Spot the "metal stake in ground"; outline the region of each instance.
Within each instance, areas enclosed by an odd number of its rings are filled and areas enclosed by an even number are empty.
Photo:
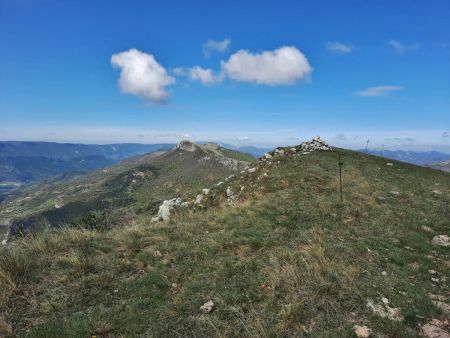
[[[343,198],[342,181],[342,170],[343,162],[341,160],[341,156],[339,153],[339,163],[338,161],[339,167],[339,174],[340,190],[340,199],[341,203],[343,202]]]

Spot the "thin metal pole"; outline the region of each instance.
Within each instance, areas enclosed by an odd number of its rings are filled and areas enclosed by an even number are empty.
[[[342,175],[341,171],[343,170],[341,170],[343,163],[342,161],[341,163],[341,155],[339,154],[339,173],[340,189],[340,199],[341,203],[343,202],[343,198],[342,181]]]

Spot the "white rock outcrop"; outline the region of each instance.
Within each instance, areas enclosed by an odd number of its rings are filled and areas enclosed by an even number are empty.
[[[182,204],[182,200],[179,198],[174,198],[172,199],[163,201],[159,208],[158,215],[158,220],[168,221],[170,218],[171,211],[177,206],[183,205]]]
[[[204,195],[202,194],[198,194],[196,197],[195,202],[194,200],[194,205],[200,205],[202,202]]]
[[[387,318],[394,321],[401,321],[405,320],[399,308],[397,308],[390,306],[389,301],[387,298],[383,297],[381,303],[375,304],[371,299],[367,300],[367,307],[372,310],[374,314],[384,318]]]
[[[197,145],[190,141],[186,140],[181,140],[175,147],[175,149],[184,150],[184,151],[193,152],[199,148]]]
[[[450,237],[446,235],[436,235],[438,236],[434,236],[432,240],[432,244],[437,245],[448,247],[450,247]]]
[[[209,301],[203,304],[200,308],[201,311],[206,314],[211,312],[213,311],[215,306],[211,299]]]

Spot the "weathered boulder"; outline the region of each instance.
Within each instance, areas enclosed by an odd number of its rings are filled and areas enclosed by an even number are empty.
[[[438,236],[434,236],[432,240],[432,244],[437,245],[448,247],[450,247],[450,237],[446,235],[436,235]]]
[[[194,200],[194,205],[200,205],[202,202],[204,195],[202,194],[198,194],[196,197],[195,202]]]
[[[163,201],[163,202],[159,208],[158,215],[158,219],[161,220],[166,221],[170,220],[170,215],[172,210],[177,206],[178,206],[182,204],[182,200],[179,198],[174,198],[172,199]]]
[[[200,308],[201,311],[206,314],[212,312],[214,309],[214,304],[210,299],[209,301],[203,304]]]

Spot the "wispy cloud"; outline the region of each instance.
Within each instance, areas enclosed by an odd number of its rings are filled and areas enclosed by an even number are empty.
[[[205,58],[209,58],[210,57],[212,53],[223,53],[227,51],[232,41],[228,38],[223,39],[225,40],[219,41],[213,40],[211,39],[207,40],[207,42],[203,44],[203,54]]]
[[[395,52],[399,54],[403,54],[409,51],[411,51],[415,50],[419,48],[419,44],[417,43],[411,44],[409,45],[403,44],[398,41],[393,39],[389,41],[390,46],[394,49]]]
[[[234,54],[226,61],[221,61],[221,68],[223,73],[231,79],[237,81],[254,83],[268,85],[290,85],[295,83],[302,79],[307,79],[313,70],[304,54],[303,54],[296,48],[292,46],[284,46],[272,51],[265,51],[258,53],[252,53],[246,50],[240,50]]]
[[[175,78],[169,76],[165,68],[156,61],[153,55],[142,52],[136,49],[129,50],[112,55],[111,60],[111,64],[116,68],[120,68],[121,72],[119,79],[119,85],[123,93],[135,95],[147,101],[158,103],[162,103],[166,101],[169,95],[165,87],[176,83]]]
[[[173,72],[175,75],[182,76],[186,76],[190,79],[194,81],[198,81],[205,85],[212,85],[221,82],[223,78],[223,74],[215,74],[213,70],[208,68],[203,68],[199,66],[195,66],[191,68],[183,68],[179,67],[174,69]]]
[[[366,97],[375,97],[386,96],[390,94],[392,92],[401,90],[404,88],[401,86],[385,85],[383,86],[378,86],[372,87],[356,92],[356,95]]]
[[[348,44],[344,44],[339,42],[329,42],[326,44],[326,48],[331,52],[339,54],[347,54],[352,52],[353,46]]]
[[[251,139],[247,136],[241,136],[237,138],[239,141],[247,141]]]

